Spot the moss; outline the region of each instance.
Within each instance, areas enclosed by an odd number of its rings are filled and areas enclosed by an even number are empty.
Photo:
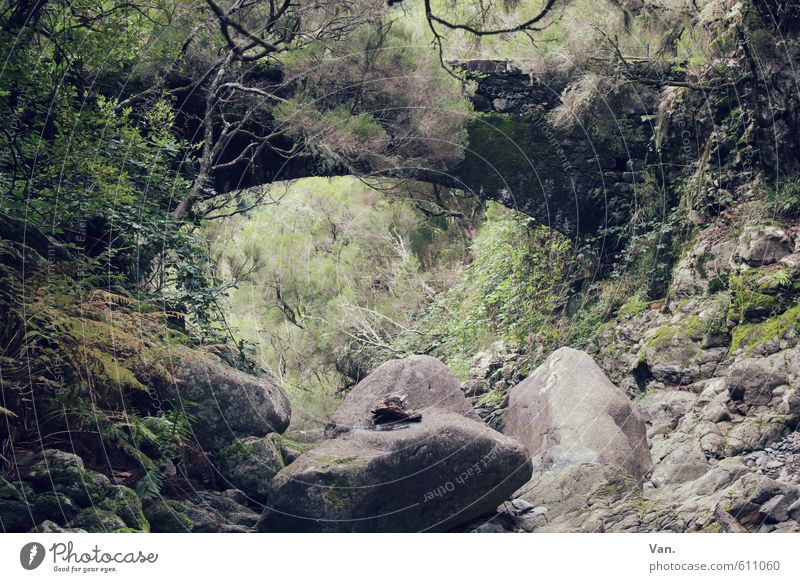
[[[0,476],[0,499],[17,500],[23,500],[33,495],[33,488],[27,483],[19,481],[10,482]]]
[[[295,453],[299,452],[301,454],[307,452],[315,447],[316,442],[312,441],[303,441],[291,438],[284,435],[276,435],[279,440],[280,446],[285,448],[285,449]]]
[[[637,294],[627,302],[621,306],[617,315],[624,317],[628,317],[638,315],[645,312],[650,306],[652,302],[647,301]]]
[[[786,270],[752,269],[741,274],[730,277],[730,287],[733,297],[728,315],[729,319],[739,322],[766,316],[781,311],[785,306],[786,300],[792,297],[797,291],[795,287],[797,282],[793,281]]]
[[[247,458],[251,458],[254,453],[252,448],[239,441],[238,441],[220,450],[217,454],[221,460],[225,460],[238,458],[242,457]]]
[[[27,498],[27,502],[32,516],[37,523],[48,519],[56,521],[63,519],[71,519],[77,514],[79,510],[74,501],[68,497],[60,493],[44,493],[35,495],[31,498]]]
[[[117,486],[108,496],[97,501],[97,508],[108,511],[118,516],[124,521],[126,525],[138,531],[150,532],[150,527],[143,510],[142,502],[134,490],[124,486]]]
[[[676,324],[666,326],[661,333],[662,339],[670,338],[671,339],[679,335],[684,335],[696,339],[700,339],[707,331],[707,325],[698,315],[693,315]]]
[[[337,508],[348,508],[352,503],[351,488],[333,487],[325,490],[323,497],[328,504]]]
[[[744,355],[749,355],[755,350],[764,346],[768,341],[783,339],[790,330],[800,330],[800,304],[780,314],[760,323],[738,325],[733,331],[733,338],[730,351],[744,350]]]
[[[661,350],[674,347],[681,348],[681,352],[687,350],[687,355],[694,357],[695,353],[700,348],[692,341],[700,341],[710,330],[710,323],[703,321],[698,315],[693,315],[677,323],[663,326],[657,329],[654,335],[645,342],[644,349]]]
[[[156,533],[182,533],[191,531],[194,526],[193,522],[186,514],[186,508],[182,503],[172,500],[164,500],[150,504],[144,508],[144,513],[150,525],[150,531]]]
[[[493,407],[501,404],[506,395],[506,390],[493,390],[481,395],[477,402],[475,406],[480,407],[486,405]]]
[[[317,463],[324,469],[337,466],[357,464],[361,460],[357,457],[337,457],[328,455],[317,458]]]

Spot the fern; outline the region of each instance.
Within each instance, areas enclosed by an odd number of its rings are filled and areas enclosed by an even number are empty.
[[[791,285],[793,281],[791,270],[786,268],[784,268],[775,272],[773,276],[775,283],[782,287],[787,287]]]
[[[147,472],[139,481],[136,486],[136,493],[143,499],[152,499],[160,496],[162,486],[165,479],[165,476],[162,470],[158,468],[154,468],[147,471]]]

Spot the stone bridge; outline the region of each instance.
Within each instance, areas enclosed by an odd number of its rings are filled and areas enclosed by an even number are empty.
[[[659,162],[653,150],[655,91],[641,87],[607,97],[601,110],[592,110],[589,124],[576,123],[568,129],[555,127],[547,114],[561,103],[561,95],[568,81],[554,76],[546,79],[534,79],[511,63],[503,61],[469,61],[458,65],[477,86],[472,100],[477,114],[468,126],[469,144],[463,161],[447,177],[437,173],[417,175],[417,179],[469,191],[485,200],[494,200],[523,212],[571,237],[593,232],[605,225],[619,224],[628,220],[645,165]],[[287,161],[276,154],[267,152],[248,168],[235,167],[214,177],[217,191],[227,191],[275,181],[322,175],[340,175],[347,172],[325,169],[310,158],[297,158]]]

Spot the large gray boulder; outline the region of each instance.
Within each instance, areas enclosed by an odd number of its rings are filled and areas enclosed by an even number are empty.
[[[166,396],[188,412],[193,419],[192,428],[198,443],[207,450],[217,450],[243,437],[254,436],[265,436],[270,433],[282,433],[289,426],[291,411],[288,396],[275,379],[270,377],[255,377],[230,367],[214,356],[194,353],[183,355],[173,373],[177,382],[163,386]]]
[[[513,440],[462,414],[429,408],[423,413],[421,421],[390,429],[359,428],[327,441],[303,455],[276,476],[259,530],[269,532],[389,532],[443,531],[468,522],[481,515],[492,512],[532,476],[531,464],[525,449]]]
[[[407,396],[405,404],[408,408],[420,411],[424,418],[429,411],[437,410],[453,412],[478,421],[479,417],[464,396],[460,383],[453,373],[445,364],[430,356],[418,355],[407,358],[391,360],[383,364],[356,386],[351,391],[334,416],[326,429],[325,437],[332,438],[355,429],[368,429],[373,427],[371,411],[379,401],[393,394],[400,394]]]
[[[443,363],[426,355],[386,362],[355,387],[342,404],[326,432],[327,439],[302,455],[275,476],[259,528],[263,531],[347,531],[390,532],[443,531],[465,523],[485,513],[491,513],[532,475],[531,463],[524,446],[485,425],[470,406],[455,376]],[[373,410],[386,400],[401,402],[412,418],[375,424]]]
[[[629,400],[624,392],[610,381],[589,355],[581,351],[565,347],[556,351],[527,379],[512,389],[507,413],[505,434],[514,437],[526,446],[531,456],[540,457],[545,468],[557,468],[579,463],[611,464],[624,468],[635,479],[640,480],[648,473],[652,464],[646,436],[645,421],[635,405]]]

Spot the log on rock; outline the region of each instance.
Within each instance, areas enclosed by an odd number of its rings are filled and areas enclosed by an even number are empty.
[[[405,404],[407,397],[406,395],[395,395],[389,396],[380,402],[371,412],[373,416],[373,423],[377,425],[400,422],[420,422],[422,418],[421,413],[413,410],[409,410]]]

